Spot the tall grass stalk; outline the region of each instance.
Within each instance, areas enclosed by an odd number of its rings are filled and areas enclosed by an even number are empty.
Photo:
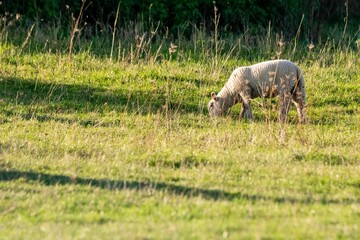
[[[71,21],[70,19],[71,25],[71,30],[70,37],[69,48],[68,59],[70,62],[73,50],[73,44],[74,38],[76,33],[80,32],[79,25],[83,12],[86,1],[87,0],[82,0],[82,2],[81,6],[80,11],[74,23],[74,17],[72,12],[71,15]]]
[[[113,29],[112,36],[112,41],[111,48],[110,57],[110,61],[112,61],[113,55],[114,46],[115,42],[115,36],[117,28],[117,25],[119,13],[121,1],[119,1],[116,13],[116,17],[115,17]]]
[[[27,33],[27,36],[24,41],[22,45],[21,46],[21,51],[22,51],[28,42],[30,38],[30,37],[35,25],[35,22],[29,29]]]
[[[350,1],[346,0],[344,4],[345,4],[345,10],[344,25],[344,29],[342,34],[342,38],[344,41],[345,37],[345,36],[348,24],[349,10],[349,2]]]
[[[301,31],[301,27],[304,19],[304,14],[303,14],[297,30],[294,40],[294,46],[292,52],[292,53],[294,57],[296,50],[297,52],[297,45],[300,35]]]
[[[218,35],[218,31],[220,18],[220,14],[218,14],[218,9],[214,1],[214,20],[213,18],[214,26],[214,36],[215,54],[215,60],[214,58],[215,67],[219,66],[218,65],[218,46],[219,42]]]

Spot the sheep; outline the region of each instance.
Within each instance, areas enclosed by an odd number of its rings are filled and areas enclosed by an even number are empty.
[[[251,107],[251,99],[258,98],[270,98],[275,96],[279,96],[280,114],[279,119],[281,123],[285,123],[291,100],[296,106],[300,123],[306,123],[306,110],[305,106],[306,101],[305,82],[300,68],[292,62],[287,60],[272,60],[270,61],[262,62],[251,66],[239,67],[233,71],[229,79],[221,90],[217,95],[213,91],[211,94],[211,99],[208,105],[209,116],[214,117],[226,115],[232,106],[240,102],[242,103],[242,110],[240,116],[242,118],[246,118],[252,121],[254,119]]]

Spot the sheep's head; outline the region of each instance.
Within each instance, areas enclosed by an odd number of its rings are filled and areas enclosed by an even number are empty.
[[[209,103],[208,104],[208,109],[210,117],[216,117],[225,115],[224,103],[224,99],[220,97],[216,96],[216,95],[213,91],[211,94],[211,99]]]

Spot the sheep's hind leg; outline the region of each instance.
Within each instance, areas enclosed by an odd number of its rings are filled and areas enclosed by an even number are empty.
[[[288,113],[290,109],[291,99],[289,95],[291,94],[288,94],[285,93],[280,95],[280,114],[279,119],[281,123],[285,123],[286,122]]]
[[[305,102],[300,91],[293,93],[293,102],[295,105],[297,110],[299,121],[301,124],[305,124],[306,122],[306,113]]]

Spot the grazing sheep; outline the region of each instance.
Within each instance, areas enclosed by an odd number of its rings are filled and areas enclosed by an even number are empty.
[[[306,96],[304,79],[300,68],[290,61],[286,60],[273,60],[259,63],[251,66],[240,67],[234,70],[226,84],[217,95],[213,91],[211,94],[211,99],[208,105],[210,117],[226,115],[231,107],[239,102],[242,103],[241,117],[253,120],[253,116],[251,106],[251,99],[259,97],[264,98],[270,98],[275,96],[279,96],[280,110],[280,122],[285,123],[290,106],[292,100],[297,108],[300,123],[306,123],[305,100]]]

